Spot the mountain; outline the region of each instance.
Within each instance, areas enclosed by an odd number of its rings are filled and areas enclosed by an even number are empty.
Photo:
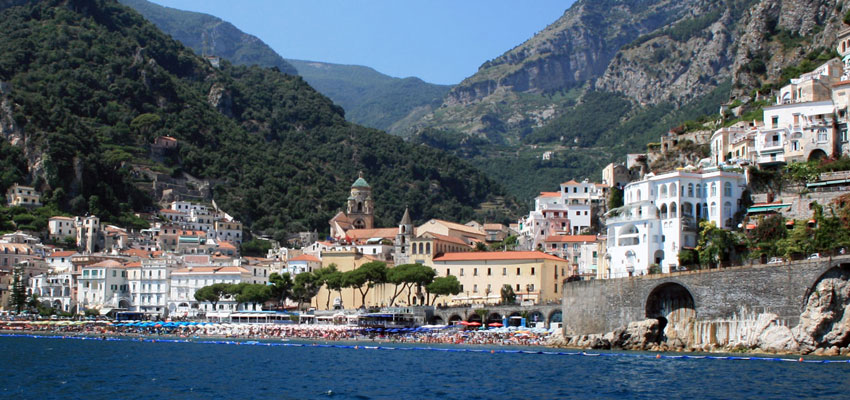
[[[395,134],[406,131],[410,124],[438,107],[451,86],[431,84],[414,77],[396,78],[383,74],[369,67],[287,59],[297,69],[299,74],[312,86],[346,110],[346,117],[351,121]]]
[[[46,202],[73,214],[95,213],[107,221],[116,221],[132,211],[144,211],[153,206],[149,191],[152,172],[181,179],[189,175],[212,183],[215,203],[247,224],[252,231],[281,238],[288,232],[327,229],[327,221],[345,202],[351,184],[362,170],[373,187],[377,224],[394,227],[408,205],[412,218],[420,221],[437,216],[458,220],[473,218],[505,220],[493,204],[503,204],[504,190],[469,164],[438,150],[406,143],[399,138],[345,121],[342,109],[310,87],[302,78],[259,66],[239,66],[223,60],[218,69],[164,33],[134,11],[111,0],[44,0],[0,3],[0,125],[3,174],[0,183],[26,182],[40,190]],[[180,145],[156,158],[151,143],[159,136],[174,136]],[[485,202],[486,216],[476,209]]]
[[[197,54],[216,56],[224,58],[237,65],[258,65],[266,67],[277,67],[281,72],[294,75],[298,73],[296,69],[262,41],[256,37],[243,32],[230,23],[213,16],[207,14],[185,11],[163,6],[144,0],[119,0],[119,2],[134,9],[156,25],[161,30],[169,34],[184,45],[194,49]]]
[[[667,130],[694,119],[714,120],[719,106],[732,98],[751,99],[756,90],[766,95],[792,73],[811,67],[818,60],[829,58],[836,33],[842,26],[841,18],[848,9],[844,0],[578,0],[558,19],[535,36],[493,60],[483,63],[478,72],[451,89],[440,108],[422,118],[407,133],[413,141],[455,151],[507,186],[511,193],[527,198],[568,178],[598,178],[599,168],[629,152],[645,152],[645,146]]]
[[[349,121],[394,133],[406,132],[411,124],[440,105],[450,86],[431,84],[414,77],[396,78],[382,74],[368,67],[284,59],[256,37],[243,33],[231,24],[207,14],[179,10],[158,5],[145,0],[118,0],[133,8],[174,38],[201,54],[216,55],[238,65],[256,65],[279,68],[284,73],[301,75],[310,85],[342,107]]]

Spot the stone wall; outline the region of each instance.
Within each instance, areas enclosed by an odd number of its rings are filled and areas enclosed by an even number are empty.
[[[644,276],[618,279],[569,282],[564,285],[562,308],[565,335],[602,334],[647,318],[646,302],[653,291],[660,286],[671,283],[683,286],[692,296],[697,321],[739,320],[742,309],[755,314],[773,313],[783,325],[792,326],[798,323],[810,290],[830,267],[850,263],[850,255],[836,258],[794,262],[783,264],[761,265]]]

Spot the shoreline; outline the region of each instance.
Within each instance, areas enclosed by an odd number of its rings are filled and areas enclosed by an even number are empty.
[[[0,337],[23,337],[65,339],[162,342],[236,344],[248,343],[266,345],[308,347],[312,346],[375,349],[395,349],[381,345],[394,344],[428,346],[421,349],[452,350],[454,346],[473,349],[457,349],[458,351],[493,352],[602,356],[615,354],[674,359],[683,358],[701,359],[705,358],[718,359],[821,362],[850,363],[850,357],[845,355],[839,356],[791,353],[773,353],[749,349],[739,351],[720,349],[713,350],[685,349],[631,349],[621,348],[603,349],[588,347],[577,347],[560,344],[544,344],[532,345],[488,343],[487,344],[404,341],[364,337],[340,338],[265,337],[238,335],[201,335],[151,334],[120,332],[68,332],[0,329]],[[564,353],[557,350],[571,350],[575,352]],[[800,358],[780,358],[784,356],[792,356]],[[504,348],[501,350],[493,349],[489,347]],[[586,353],[591,349],[595,353]],[[429,347],[435,345],[439,347]]]

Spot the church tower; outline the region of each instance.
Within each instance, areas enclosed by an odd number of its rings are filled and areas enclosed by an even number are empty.
[[[374,229],[373,203],[371,192],[371,188],[363,177],[363,173],[361,171],[357,180],[353,183],[347,205],[347,210],[346,214],[354,229]]]
[[[406,264],[410,262],[409,250],[410,242],[414,235],[413,228],[409,214],[407,207],[399,224],[399,228],[394,243],[394,261],[396,265]]]

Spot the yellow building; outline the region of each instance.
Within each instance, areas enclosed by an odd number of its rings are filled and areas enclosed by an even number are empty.
[[[40,197],[40,193],[38,192],[32,187],[25,186],[14,184],[7,191],[6,195],[7,199],[7,203],[10,207],[14,206],[35,207],[41,206]]]
[[[560,272],[568,268],[568,262],[556,256],[534,251],[511,251],[509,252],[482,252],[448,253],[433,259],[433,265],[439,277],[454,275],[461,283],[461,291],[458,295],[438,298],[435,303],[452,305],[475,303],[494,304],[501,301],[500,291],[504,285],[510,285],[517,297],[517,301],[532,301],[536,303],[559,301],[563,276]]]
[[[319,310],[334,309],[335,305],[339,305],[343,308],[350,309],[359,308],[364,305],[360,291],[355,288],[344,288],[340,292],[334,291],[330,292],[324,285],[313,299],[312,306]],[[340,272],[347,272],[355,269],[366,263],[374,261],[384,261],[372,256],[364,255],[353,246],[322,252],[322,267],[325,268],[334,263]],[[378,285],[370,289],[367,294],[365,307],[386,305],[393,292],[394,285]]]

